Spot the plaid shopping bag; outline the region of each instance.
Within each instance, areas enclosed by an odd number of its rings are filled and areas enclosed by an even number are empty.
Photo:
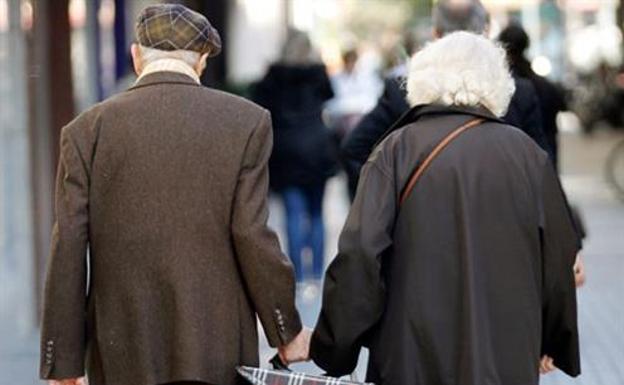
[[[341,379],[330,377],[317,376],[294,372],[279,370],[258,368],[243,366],[237,368],[238,373],[253,385],[374,385],[372,384],[366,384],[345,379]]]
[[[293,372],[280,365],[276,365],[276,358],[271,361],[275,368],[279,367],[282,369],[267,369],[245,366],[237,367],[238,373],[249,382],[254,385],[373,385],[375,384],[356,382],[351,380],[320,376],[310,375],[303,373]]]

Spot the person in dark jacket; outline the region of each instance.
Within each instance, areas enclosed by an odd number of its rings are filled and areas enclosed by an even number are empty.
[[[340,156],[346,170],[352,195],[357,184],[359,172],[378,140],[409,108],[405,98],[405,92],[402,78],[391,77],[385,80],[385,89],[376,107],[363,118],[342,143]],[[486,10],[478,1],[464,2],[441,0],[435,6],[433,19],[434,25],[433,35],[437,38],[454,31],[465,30],[477,33],[486,33],[489,26],[489,18]],[[541,126],[542,122],[536,91],[530,81],[515,76],[516,91],[513,96],[507,114],[503,117],[504,121],[523,130],[542,148],[550,153],[551,149],[548,145]]]
[[[367,380],[380,385],[510,385],[538,385],[540,364],[544,370],[553,364],[573,377],[580,373],[575,287],[572,267],[579,243],[558,179],[548,155],[525,133],[501,120],[513,93],[514,83],[508,71],[503,50],[483,36],[457,31],[429,45],[412,58],[407,82],[408,98],[413,107],[385,136],[365,164],[356,196],[340,238],[338,254],[326,272],[321,312],[311,341],[310,358],[331,375],[338,376],[352,372],[362,346],[370,348]],[[439,144],[460,127],[470,127],[449,143],[431,162],[425,160]],[[422,164],[429,164],[415,184],[409,183]]]
[[[302,253],[305,248],[310,248],[313,256],[313,279],[320,279],[324,265],[324,229],[322,215],[322,205],[326,180],[332,174],[334,166],[331,136],[322,119],[322,112],[325,102],[334,96],[325,67],[318,58],[307,35],[302,32],[292,30],[289,35],[283,50],[282,60],[270,67],[266,75],[256,86],[253,92],[253,100],[271,111],[274,130],[274,149],[269,162],[271,188],[281,196],[285,205],[289,254],[294,264],[297,280],[301,281],[306,277],[302,263]]]
[[[529,37],[522,27],[517,24],[511,24],[500,33],[498,39],[506,49],[511,70],[513,75],[529,80],[536,90],[539,101],[542,121],[542,126],[545,136],[547,144],[552,151],[552,155],[553,163],[558,167],[558,131],[556,119],[558,113],[566,109],[566,104],[563,91],[558,87],[547,79],[535,73],[525,55],[526,50],[529,48],[530,42]]]

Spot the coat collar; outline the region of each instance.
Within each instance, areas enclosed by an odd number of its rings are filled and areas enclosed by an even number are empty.
[[[194,79],[195,82],[199,84],[200,80],[199,76],[192,67],[185,62],[181,60],[169,58],[164,58],[153,61],[146,65],[139,77],[139,80],[144,77],[150,74],[157,72],[174,72],[181,73]]]
[[[184,74],[176,72],[168,71],[159,71],[151,73],[140,78],[134,85],[128,89],[131,90],[159,84],[180,84],[192,86],[202,86],[196,83],[194,79]]]
[[[470,106],[448,106],[437,104],[426,104],[424,105],[418,105],[413,107],[402,115],[384,134],[377,143],[376,146],[380,143],[393,132],[409,124],[414,123],[422,117],[426,115],[470,115],[476,117],[483,118],[489,121],[504,123],[504,121],[496,116],[486,108],[482,106],[478,106],[474,107]]]

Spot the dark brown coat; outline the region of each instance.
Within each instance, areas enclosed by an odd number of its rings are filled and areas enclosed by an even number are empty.
[[[338,255],[327,270],[321,314],[313,337],[311,354],[315,362],[332,375],[346,374],[353,369],[361,346],[370,347],[368,380],[380,385],[537,385],[539,359],[542,354],[551,355],[558,367],[573,376],[580,372],[573,264],[579,244],[557,177],[547,155],[523,132],[500,121],[485,109],[432,106],[422,106],[410,111],[372,154],[363,170],[355,200],[340,239]],[[485,118],[485,122],[463,133],[443,150],[418,181],[407,200],[399,207],[398,198],[412,172],[442,139],[455,129],[476,117]]]
[[[294,305],[294,276],[290,262],[281,252],[276,236],[267,226],[268,161],[271,151],[272,136],[269,112],[245,100],[197,85],[186,75],[169,72],[150,74],[129,90],[89,109],[63,129],[56,195],[56,220],[46,282],[42,332],[41,378],[53,379],[82,376],[85,364],[92,385],[151,385],[174,381],[193,380],[222,385],[236,384],[235,365],[258,365],[257,313],[272,347],[287,343],[300,331],[301,323]]]

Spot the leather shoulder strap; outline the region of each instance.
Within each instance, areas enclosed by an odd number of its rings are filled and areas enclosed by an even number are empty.
[[[408,197],[415,186],[417,182],[432,162],[443,150],[447,146],[455,139],[465,131],[482,123],[486,119],[478,118],[469,121],[456,129],[449,134],[436,146],[422,163],[412,173],[408,181],[399,198],[399,206],[401,206]]]

